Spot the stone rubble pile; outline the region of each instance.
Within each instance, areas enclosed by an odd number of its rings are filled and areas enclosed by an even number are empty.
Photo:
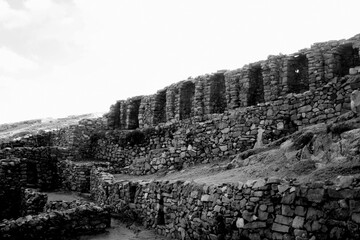
[[[53,239],[73,239],[80,235],[93,234],[106,231],[104,230],[110,226],[110,214],[108,210],[91,204],[82,204],[82,205],[69,209],[61,211],[57,210],[50,212],[37,215],[28,215],[25,217],[19,218],[15,220],[4,220],[0,222],[0,233],[1,239],[21,240],[24,239],[42,239],[46,240]]]

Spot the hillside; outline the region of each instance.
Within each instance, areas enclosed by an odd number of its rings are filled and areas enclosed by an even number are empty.
[[[52,118],[40,119],[28,120],[19,122],[3,124],[0,124],[0,142],[10,141],[27,136],[28,135],[33,135],[38,133],[42,131],[49,131],[66,127],[70,125],[77,124],[80,120],[85,119],[91,119],[99,117],[103,114],[101,113],[91,113],[87,114],[77,115],[72,115],[67,117],[61,118]]]

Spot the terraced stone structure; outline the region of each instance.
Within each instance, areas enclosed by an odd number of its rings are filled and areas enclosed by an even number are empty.
[[[294,54],[270,56],[265,60],[249,64],[237,70],[223,70],[179,82],[165,88],[150,96],[139,96],[124,100],[117,101],[103,118],[82,121],[75,125],[55,131],[41,133],[14,141],[0,143],[1,182],[0,201],[17,195],[19,200],[7,205],[0,204],[0,218],[16,218],[25,213],[17,210],[24,206],[24,187],[34,187],[49,191],[59,188],[91,194],[97,203],[110,206],[112,212],[125,216],[134,216],[145,225],[157,229],[159,233],[178,239],[237,239],[247,237],[253,240],[262,239],[293,239],[297,240],[336,239],[360,239],[360,208],[359,179],[351,178],[344,184],[321,182],[303,185],[295,181],[286,181],[274,178],[219,185],[198,184],[185,181],[174,182],[164,181],[143,182],[125,180],[115,181],[113,174],[124,173],[135,175],[175,171],[196,164],[214,162],[232,157],[245,151],[279,139],[307,126],[333,121],[343,114],[351,112],[351,93],[360,88],[360,34],[350,39],[313,44],[310,48],[301,50]],[[13,221],[4,220],[0,225],[0,230],[9,238],[20,229],[25,233],[29,225],[39,224],[41,217],[35,217],[33,221],[22,219],[19,226],[11,230],[6,226],[15,225]],[[93,225],[90,229],[103,230],[107,224],[108,214],[106,210],[91,206],[92,217],[101,216],[102,221]],[[78,216],[68,209],[64,216],[72,216],[81,226],[82,210]],[[53,219],[51,213],[47,213],[46,218]],[[38,210],[29,206],[30,212]],[[63,230],[55,227],[55,232]],[[40,232],[28,232],[34,235]],[[356,111],[351,115],[356,118]]]

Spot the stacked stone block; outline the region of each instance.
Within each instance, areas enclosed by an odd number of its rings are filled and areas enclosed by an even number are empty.
[[[159,233],[175,239],[240,239],[246,237],[253,240],[258,239],[295,239],[299,240],[312,239],[359,239],[360,211],[359,205],[360,197],[360,181],[351,177],[339,185],[329,182],[317,182],[305,184],[300,184],[295,181],[286,181],[275,178],[252,180],[242,183],[243,182],[214,185],[199,184],[187,181],[155,181],[145,182],[115,181],[111,175],[95,170],[93,170],[92,194],[95,200],[102,204],[108,204],[113,212],[128,216],[134,216],[142,221],[145,226],[155,228]],[[135,190],[135,194],[130,193]]]
[[[162,112],[157,109],[164,109],[162,104],[166,105],[166,122],[171,122],[193,117],[200,119],[206,119],[205,115],[215,113],[221,113],[228,110],[255,105],[263,102],[273,101],[282,96],[293,93],[301,93],[309,90],[315,91],[325,85],[336,77],[340,78],[348,74],[350,69],[354,68],[360,64],[359,51],[360,39],[358,35],[347,40],[331,41],[313,44],[310,48],[301,50],[296,53],[289,55],[285,55],[269,56],[267,60],[245,65],[243,68],[231,71],[220,71],[214,74],[208,74],[194,78],[195,90],[194,94],[185,95],[181,93],[181,87],[184,81],[172,85],[166,88],[166,99],[159,101],[155,98],[146,100],[147,111],[153,111],[148,116]],[[140,127],[151,127],[163,122],[165,118],[161,115],[160,120],[156,118],[154,122],[146,119],[152,119],[140,116],[141,121],[148,121],[149,123],[141,123]],[[108,115],[110,129],[114,124],[114,114],[116,107],[112,106]],[[128,124],[120,124],[116,129],[129,129]],[[120,108],[120,112],[126,115],[128,107]],[[184,116],[180,117],[182,109],[186,109]],[[259,64],[261,69],[259,73]],[[261,78],[263,82],[261,85]]]
[[[63,211],[54,211],[37,215],[29,215],[25,217],[14,220],[3,220],[0,224],[0,233],[1,239],[30,239],[45,239],[69,239],[78,237],[82,235],[91,234],[95,234],[100,232],[104,232],[107,227],[110,227],[110,214],[108,210],[97,206],[93,204],[80,204],[82,205]]]
[[[307,91],[301,94],[289,94],[276,100],[244,108],[238,108],[222,114],[216,114],[204,115],[201,119],[195,117],[165,125],[160,125],[152,131],[148,129],[141,130],[147,140],[141,144],[132,146],[114,141],[110,136],[99,139],[94,146],[94,158],[109,161],[117,171],[133,174],[145,174],[152,173],[162,170],[172,170],[198,163],[203,163],[215,161],[249,149],[254,147],[260,127],[264,131],[262,140],[264,144],[273,141],[307,126],[333,119],[350,110],[350,94],[358,86],[353,84],[354,89],[350,85],[357,76],[347,77],[336,79],[315,91]],[[125,136],[126,132],[113,132],[119,136]],[[156,150],[158,154],[151,154]],[[140,164],[138,160],[142,159]],[[197,83],[195,79],[195,87]]]
[[[148,96],[144,96],[141,100],[140,106],[139,109],[139,127],[143,128],[146,127],[152,126],[154,121],[154,117],[155,111],[154,112],[155,106],[154,107],[155,100],[154,100],[156,96],[155,95],[152,95]]]
[[[15,158],[9,159],[1,159],[0,162],[0,220],[6,218],[16,218],[21,216],[24,204],[23,200],[24,194],[24,184],[26,176],[26,167],[21,159]]]
[[[24,206],[22,210],[22,216],[31,215],[35,215],[44,212],[45,206],[47,202],[48,198],[47,194],[34,191],[33,191],[29,189],[25,189],[24,204]]]
[[[209,78],[209,75],[203,75],[205,76],[200,76],[194,79],[195,83],[195,89],[193,105],[194,112],[194,116],[198,116],[201,118],[205,113],[205,106],[204,102],[205,92],[204,93],[206,79]]]
[[[283,76],[283,69],[284,55],[279,55],[277,56],[269,56],[267,60],[262,62],[261,65],[263,78],[264,92],[264,98],[265,102],[272,101],[276,99],[280,96],[281,88],[280,89],[281,84],[281,80]]]

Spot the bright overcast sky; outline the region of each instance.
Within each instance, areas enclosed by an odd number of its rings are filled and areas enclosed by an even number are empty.
[[[288,54],[307,47],[316,42],[348,38],[360,32],[359,20],[360,0],[301,0],[297,1],[285,0],[247,0],[108,0],[0,0],[0,123],[48,117],[63,117],[68,115],[108,111],[109,107],[117,100],[139,95],[149,95],[175,82],[222,69],[235,69],[251,62],[266,59],[268,55],[281,53]]]

